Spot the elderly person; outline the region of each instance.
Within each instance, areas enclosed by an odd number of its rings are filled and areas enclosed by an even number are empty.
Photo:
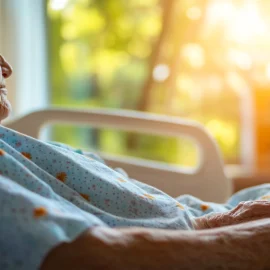
[[[234,195],[226,205],[207,203],[188,195],[175,199],[152,187],[131,179],[124,173],[110,168],[95,156],[85,156],[83,152],[64,145],[55,145],[43,142],[0,126],[0,269],[43,269],[154,269],[268,269],[269,260],[268,251],[270,244],[270,205],[268,201],[269,185],[260,186],[246,190]],[[7,117],[11,108],[7,98],[7,91],[5,87],[5,80],[12,75],[12,69],[4,58],[0,56],[0,121]]]

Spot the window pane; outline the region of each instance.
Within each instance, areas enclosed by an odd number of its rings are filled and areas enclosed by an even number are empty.
[[[182,117],[199,121],[212,133],[222,150],[226,163],[240,163],[240,137],[242,125],[242,101],[245,96],[251,95],[256,87],[263,87],[270,79],[270,57],[260,57],[260,52],[266,52],[269,47],[266,32],[270,24],[267,12],[270,7],[269,1],[195,0],[168,1],[148,0],[82,0],[70,1],[49,0],[47,4],[48,32],[48,39],[51,85],[51,104],[60,106],[81,108],[100,107],[130,109]],[[191,150],[187,147],[175,154],[174,138],[154,139],[150,136],[119,133],[115,131],[80,129],[70,126],[67,133],[59,128],[53,129],[53,139],[61,140],[70,143],[77,141],[81,143],[87,142],[89,147],[99,146],[104,151],[133,154],[162,161],[162,156],[171,155],[170,162],[181,163]],[[160,144],[168,142],[168,146],[156,152]],[[110,146],[121,136],[119,147]],[[99,144],[90,138],[94,136],[99,137]],[[144,141],[149,143],[137,143]]]
[[[183,166],[196,168],[199,164],[199,153],[197,148],[195,142],[187,138],[177,138],[171,137],[165,138],[161,136],[147,135],[138,135],[137,133],[131,132],[118,131],[114,129],[104,129],[98,130],[96,129],[83,127],[79,128],[75,128],[71,125],[57,125],[53,126],[54,134],[53,140],[68,144],[72,147],[82,149],[89,152],[89,150],[100,153],[108,153],[117,156],[135,157],[136,158],[152,160],[174,164],[179,164]]]

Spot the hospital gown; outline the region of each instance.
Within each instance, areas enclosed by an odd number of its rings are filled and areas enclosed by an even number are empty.
[[[224,205],[204,202],[191,196],[186,195],[175,199],[159,190],[135,180],[129,178],[123,171],[111,169],[99,158],[92,154],[85,155],[82,151],[60,144],[46,143],[0,126],[0,270],[21,269],[25,270],[38,269],[46,256],[52,248],[64,242],[72,241],[86,230],[94,226],[123,227],[128,227],[132,226],[171,229],[193,230],[192,218],[213,212],[225,212],[244,200],[256,199],[262,196],[267,199],[270,189],[268,185],[247,190],[234,196]]]

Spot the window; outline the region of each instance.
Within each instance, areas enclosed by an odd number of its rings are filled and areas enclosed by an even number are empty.
[[[48,79],[47,74],[46,33],[46,16],[45,9],[46,3],[41,0],[34,1],[30,0],[0,0],[0,32],[1,36],[0,45],[1,54],[5,56],[12,65],[14,70],[13,75],[13,79],[7,81],[9,90],[9,98],[13,107],[13,116],[17,116],[24,113],[44,107],[48,105],[48,99],[47,94],[48,90],[47,85]]]
[[[226,163],[241,163],[247,156],[244,150],[249,149],[248,155],[252,155],[248,136],[253,136],[252,96],[258,88],[266,87],[270,79],[269,71],[270,59],[267,53],[269,40],[266,34],[269,29],[269,1],[191,0],[173,1],[141,0],[79,0],[75,1],[63,0],[49,0],[47,4],[49,63],[49,73],[51,80],[51,103],[58,106],[81,107],[100,107],[133,109],[194,119],[204,124],[214,136],[222,150]],[[191,165],[195,163],[194,147],[182,139],[157,137],[122,133],[111,130],[94,130],[70,127],[54,127],[53,132],[53,139],[79,146],[96,147],[103,151],[109,151],[119,154],[128,154],[170,162]]]

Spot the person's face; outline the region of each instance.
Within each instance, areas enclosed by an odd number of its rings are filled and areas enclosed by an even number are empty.
[[[0,122],[8,116],[11,110],[11,106],[7,98],[7,93],[6,84],[5,80],[11,76],[12,72],[12,68],[4,58],[1,54],[0,56]]]

